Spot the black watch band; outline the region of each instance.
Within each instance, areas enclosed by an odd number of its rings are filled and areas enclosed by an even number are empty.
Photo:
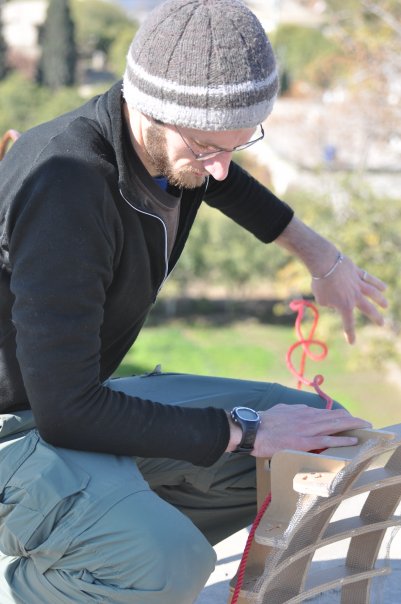
[[[232,408],[231,417],[234,423],[240,426],[242,430],[242,437],[241,441],[234,451],[235,452],[251,453],[253,449],[258,429],[261,422],[259,414],[253,409],[246,407],[239,407]]]

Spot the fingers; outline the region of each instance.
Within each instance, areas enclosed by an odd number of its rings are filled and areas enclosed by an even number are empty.
[[[377,307],[380,307],[384,309],[388,307],[388,302],[386,298],[382,293],[386,288],[386,285],[379,279],[363,270],[361,277],[360,294],[359,299],[356,303],[356,307],[373,323],[379,326],[384,325],[384,319]],[[347,341],[352,344],[355,340],[355,329],[352,321],[350,321],[349,312],[347,317],[343,317],[344,330],[346,334]],[[346,323],[348,327],[348,333],[346,332],[345,327]],[[349,322],[350,326],[349,328],[347,321]],[[371,300],[375,303],[373,304],[370,300]],[[353,339],[351,342],[349,338]]]
[[[357,437],[343,436],[324,436],[322,437],[316,437],[313,441],[314,444],[307,449],[307,451],[316,451],[333,447],[340,447],[353,446],[359,443]]]
[[[262,422],[257,437],[253,454],[257,457],[270,457],[276,452],[283,449],[291,449],[303,451],[308,451],[331,447],[349,446],[356,444],[356,438],[341,434],[350,430],[367,428],[371,427],[370,422],[353,416],[343,409],[330,410],[326,409],[318,409],[301,405],[289,405],[281,404],[261,413]]]
[[[386,284],[375,276],[370,274],[366,270],[358,269],[359,274],[361,282],[360,289],[364,296],[368,297],[372,300],[379,306],[383,308],[387,308],[388,302],[386,298],[383,293],[386,289]]]
[[[361,280],[377,289],[377,290],[381,291],[385,291],[387,287],[385,283],[378,278],[373,275],[372,275],[365,270],[359,269],[358,268]]]
[[[386,298],[382,293],[383,290],[381,290],[375,286],[370,284],[365,281],[361,282],[360,290],[364,297],[370,298],[373,302],[379,306],[384,309],[388,307],[388,302]]]
[[[312,413],[304,413],[303,416],[299,415],[299,422],[304,418],[306,426],[301,426],[304,435],[311,436],[315,436],[332,435],[349,430],[358,429],[371,428],[371,423],[365,420],[351,415],[345,410],[341,409],[330,410],[326,409],[319,409],[309,408]]]
[[[353,308],[347,309],[349,308],[343,308],[345,309],[340,309],[340,313],[342,318],[343,328],[345,338],[348,344],[354,344],[356,339],[355,326],[355,319],[354,315]]]
[[[352,304],[352,297],[345,297],[339,299],[337,307],[341,315],[343,324],[345,338],[349,344],[353,344],[356,338],[355,333],[355,324],[354,309],[357,308],[373,323],[379,326],[384,325],[384,318],[377,308],[379,307],[384,309],[388,307],[388,302],[383,293],[386,289],[386,284],[375,276],[359,268],[356,270],[359,278],[356,284],[358,288],[355,293],[354,301]]]
[[[372,427],[371,423],[363,419],[351,415],[341,410],[330,411],[333,415],[338,411],[337,417],[330,416],[330,412],[328,409],[329,414],[321,423],[321,430],[320,434],[332,435],[349,430],[358,429],[370,428]],[[316,430],[319,427],[317,423]]]
[[[355,321],[354,308],[344,305],[343,307],[339,307],[339,311],[341,315],[343,326],[344,335],[348,344],[354,344],[356,339]],[[355,306],[373,323],[379,326],[384,325],[384,318],[375,306],[365,297],[361,295]],[[388,304],[383,305],[383,307]]]
[[[368,317],[371,322],[377,325],[382,326],[384,323],[384,319],[382,315],[374,305],[366,298],[362,298],[357,304],[357,308],[367,317]]]
[[[309,427],[315,424],[324,422],[323,430],[328,430],[327,433],[333,433],[338,427],[337,431],[362,427],[371,427],[371,424],[367,420],[353,416],[345,408],[330,409],[313,407],[303,404],[292,404],[280,403],[275,405],[268,410],[260,412],[261,417],[268,426],[273,421],[276,415],[280,422],[285,418],[290,426],[303,420],[305,424],[304,430],[308,433],[317,433],[308,431]]]

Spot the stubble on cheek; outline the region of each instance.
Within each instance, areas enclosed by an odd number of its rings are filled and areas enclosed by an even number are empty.
[[[199,187],[205,182],[205,176],[199,173],[199,171],[189,165],[179,168],[175,168],[173,163],[169,158],[167,148],[167,143],[165,133],[162,126],[153,123],[148,130],[146,138],[146,152],[153,166],[155,171],[158,175],[166,177],[169,183],[174,186],[181,188],[186,188],[190,189]]]

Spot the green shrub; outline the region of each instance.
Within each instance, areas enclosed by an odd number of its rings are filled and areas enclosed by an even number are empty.
[[[320,88],[325,88],[330,85],[344,68],[344,60],[341,48],[331,40],[321,31],[315,28],[292,25],[283,25],[271,36],[273,45],[279,61],[282,75],[286,88],[292,82],[303,80]]]
[[[54,92],[33,82],[19,73],[15,72],[11,74],[4,80],[0,82],[0,134],[11,128],[22,132],[39,123],[50,119],[66,111],[73,109],[84,101],[75,88],[62,88]]]

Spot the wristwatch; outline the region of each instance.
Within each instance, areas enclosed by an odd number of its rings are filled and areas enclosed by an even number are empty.
[[[235,452],[251,453],[254,447],[257,431],[261,422],[259,414],[253,409],[246,407],[239,406],[234,408],[233,408],[230,415],[234,423],[240,426],[242,430],[242,437],[241,441],[234,451]]]

